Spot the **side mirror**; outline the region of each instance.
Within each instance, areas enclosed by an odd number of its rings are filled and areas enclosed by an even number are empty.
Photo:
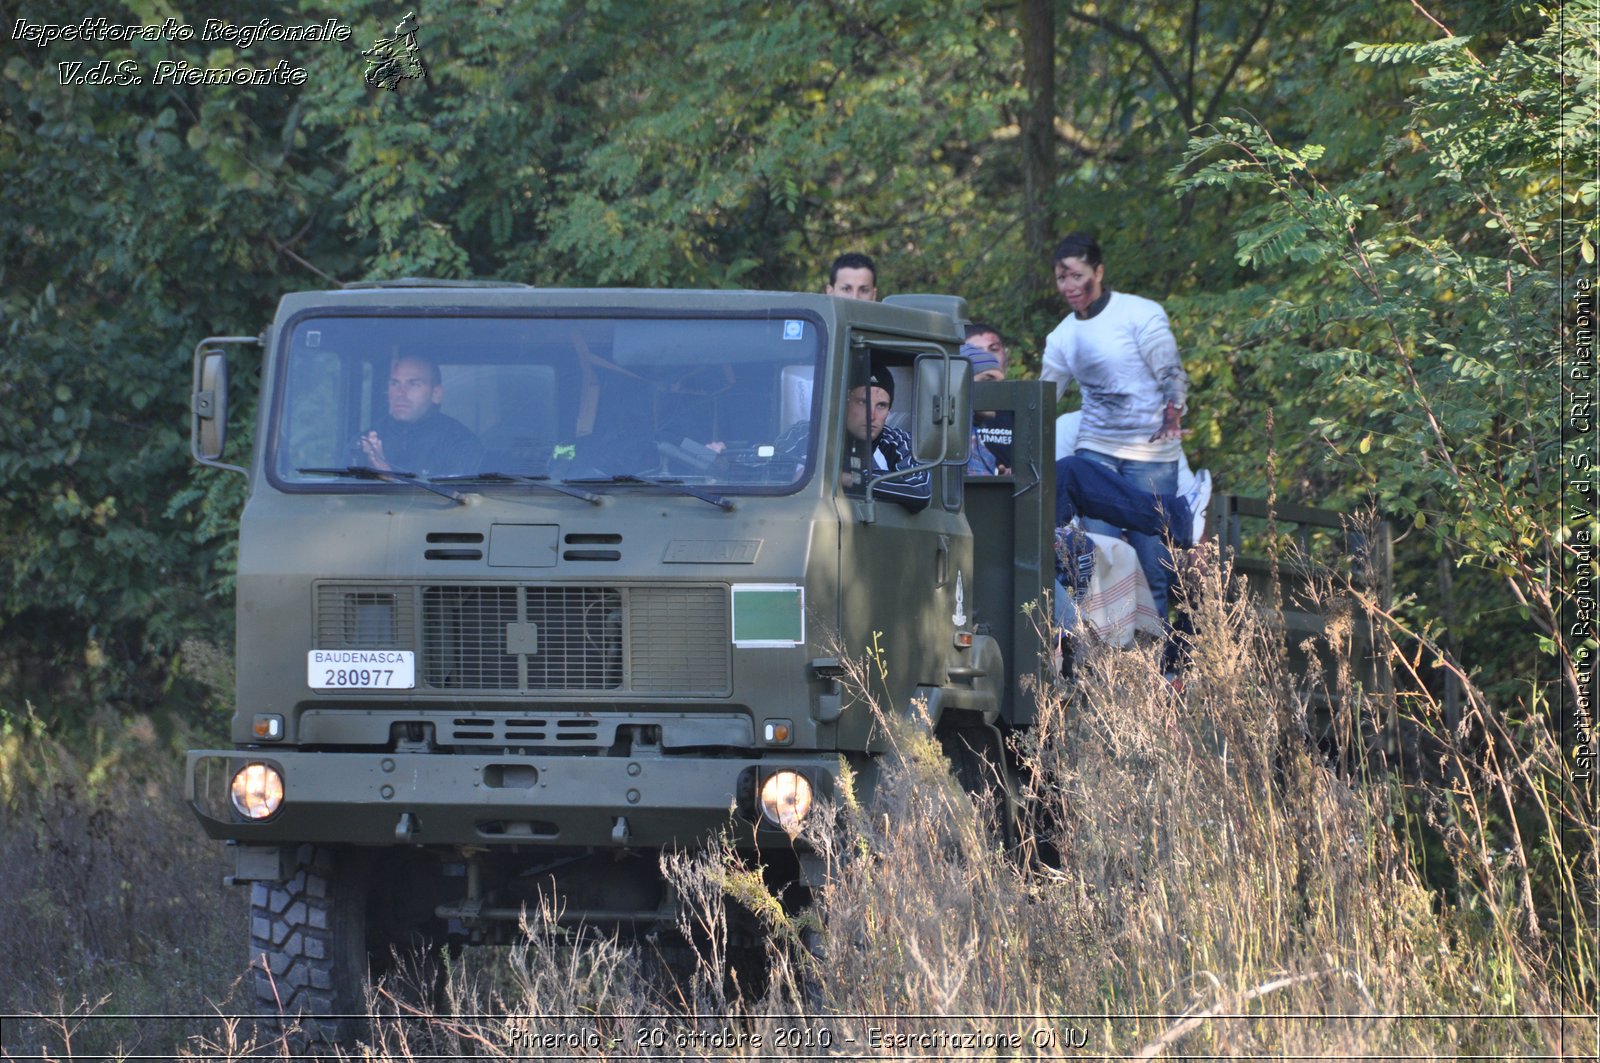
[[[963,356],[919,355],[915,363],[916,399],[913,427],[913,447],[918,464],[963,463],[967,460],[971,421],[971,365]]]
[[[203,464],[238,472],[247,472],[242,467],[221,461],[227,438],[228,380],[226,356],[215,344],[262,344],[264,339],[257,337],[210,337],[197,343],[193,358],[193,388],[191,404],[191,451],[195,460]]]
[[[226,358],[222,351],[208,350],[200,353],[197,359],[195,389],[192,402],[192,450],[197,460],[207,463],[219,461],[226,443],[228,378]]]

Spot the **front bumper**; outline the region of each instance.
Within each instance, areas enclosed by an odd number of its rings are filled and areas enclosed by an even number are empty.
[[[187,757],[186,795],[209,837],[253,845],[310,842],[374,845],[515,845],[692,847],[729,829],[742,838],[783,838],[785,833],[761,816],[755,795],[764,776],[785,768],[806,774],[820,800],[834,795],[839,761],[836,753],[805,753],[765,758],[459,755],[430,753],[303,752],[287,750],[265,751],[191,750]],[[228,786],[236,770],[251,762],[275,766],[284,779],[284,801],[275,816],[249,821],[233,809]]]

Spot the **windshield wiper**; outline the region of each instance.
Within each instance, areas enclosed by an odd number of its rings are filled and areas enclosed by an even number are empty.
[[[336,476],[404,483],[424,489],[450,499],[460,504],[466,504],[466,498],[460,493],[437,485],[412,473],[399,470],[381,470],[367,465],[348,465],[346,466],[297,468],[297,472],[302,474]]]
[[[596,505],[603,503],[603,497],[595,493],[552,481],[548,475],[529,475],[492,471],[476,473],[456,474],[432,478],[437,482],[447,482],[452,483],[477,481],[526,484],[541,487],[581,499]]]
[[[727,511],[735,509],[733,502],[721,496],[701,491],[696,488],[677,479],[661,479],[641,476],[636,474],[618,474],[607,477],[568,479],[561,482],[572,484],[622,485],[635,484],[663,488],[700,499]]]

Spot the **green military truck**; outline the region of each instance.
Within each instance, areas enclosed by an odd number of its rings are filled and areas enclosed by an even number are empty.
[[[1022,614],[1052,580],[1054,388],[1014,381],[973,386],[959,349],[965,305],[953,296],[908,296],[875,303],[796,293],[541,289],[518,284],[399,281],[288,295],[260,337],[210,337],[195,349],[192,449],[199,461],[247,475],[237,574],[237,697],[231,747],[188,754],[187,794],[207,833],[233,847],[234,882],[251,888],[250,949],[258,1007],[268,1016],[359,1012],[368,968],[411,941],[499,939],[545,897],[568,922],[621,928],[673,923],[677,912],[658,855],[726,834],[802,890],[820,871],[795,834],[847,770],[868,789],[885,742],[869,708],[841,684],[841,656],[874,652],[887,667],[882,690],[894,709],[919,702],[968,784],[1005,777],[1003,733],[1032,721],[1026,678],[1041,668],[1041,636]],[[1014,475],[969,482],[963,470],[974,395],[978,408],[1014,410]],[[228,344],[263,348],[254,446],[227,446]],[[876,473],[851,390],[886,373],[893,380],[890,428],[910,451],[896,469]]]
[[[210,337],[195,349],[193,447],[197,460],[247,475],[237,578],[237,699],[230,748],[189,753],[188,796],[206,831],[234,849],[234,882],[251,886],[251,953],[264,1012],[355,1012],[369,961],[412,939],[495,939],[547,895],[568,922],[641,927],[676,917],[657,856],[728,832],[777,874],[803,886],[818,872],[794,834],[847,768],[869,788],[885,736],[842,684],[839,654],[875,651],[887,666],[886,696],[899,707],[924,698],[935,728],[975,777],[979,761],[1003,762],[1000,729],[1027,722],[1017,677],[1037,667],[1039,639],[1013,604],[1039,599],[1049,563],[1053,483],[1043,457],[1030,463],[1023,491],[1012,479],[984,487],[1004,512],[991,531],[1006,538],[977,558],[963,467],[972,407],[959,298],[926,296],[874,303],[795,293],[539,289],[522,285],[402,281],[288,295],[261,337]],[[899,470],[870,475],[872,452],[850,429],[848,394],[874,373],[893,377],[890,425],[913,450]],[[248,461],[229,461],[226,345],[263,347],[257,426]],[[1047,384],[986,385],[990,399],[1019,394],[1018,452],[1048,455],[1054,443]]]

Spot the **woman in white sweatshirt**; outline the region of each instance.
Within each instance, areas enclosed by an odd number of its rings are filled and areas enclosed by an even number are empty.
[[[1076,454],[1114,471],[1132,483],[1155,494],[1176,494],[1182,435],[1181,417],[1186,405],[1188,383],[1165,310],[1154,301],[1105,287],[1102,249],[1092,236],[1079,233],[1066,237],[1056,248],[1053,259],[1056,284],[1072,312],[1047,337],[1041,378],[1063,385],[1076,380],[1082,394],[1082,412]],[[1099,522],[1084,522],[1088,530],[1125,537],[1137,551],[1160,616],[1164,617],[1173,573],[1165,545],[1158,538]]]

